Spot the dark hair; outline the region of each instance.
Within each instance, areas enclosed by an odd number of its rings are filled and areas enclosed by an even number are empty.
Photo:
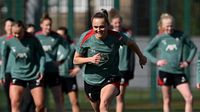
[[[4,23],[8,21],[14,22],[14,19],[12,18],[6,18],[4,21]]]
[[[31,24],[27,24],[26,27],[26,28],[33,27],[35,28],[35,25],[30,23]]]
[[[60,30],[64,31],[65,36],[66,34],[66,39],[69,43],[73,43],[73,41],[69,35],[68,33],[68,29],[64,26],[59,27],[57,30]]]
[[[12,23],[14,24],[11,26],[17,26],[22,28],[25,29],[24,23],[20,20],[18,20]]]
[[[52,23],[52,18],[50,17],[48,13],[44,13],[41,18],[40,21],[41,24],[44,20],[50,20]]]
[[[110,25],[108,17],[108,13],[107,10],[103,9],[101,9],[101,11],[94,14],[91,20],[93,20],[95,18],[104,18],[107,24]]]

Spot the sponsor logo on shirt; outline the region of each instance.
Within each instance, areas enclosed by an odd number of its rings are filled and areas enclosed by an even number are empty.
[[[16,52],[16,47],[11,47],[12,51],[15,52]]]
[[[26,53],[17,53],[17,56],[15,57],[20,58],[27,58],[28,57]]]
[[[52,49],[53,48],[49,45],[44,45],[42,46],[44,51],[51,51]]]
[[[176,44],[170,44],[172,45],[168,45],[166,48],[166,51],[172,51],[177,50],[177,48]]]

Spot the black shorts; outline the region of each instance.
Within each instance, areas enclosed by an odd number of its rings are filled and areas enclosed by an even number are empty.
[[[46,87],[49,86],[47,87],[52,87],[57,86],[61,84],[60,77],[58,72],[54,72],[56,73],[45,73],[44,76],[44,86]]]
[[[175,88],[178,84],[179,85],[183,83],[187,83],[188,81],[188,79],[187,79],[185,74],[174,74],[162,71],[159,71],[158,81],[158,85],[163,86],[161,85],[172,86]]]
[[[128,86],[129,84],[129,80],[133,79],[129,77],[131,76],[128,75],[133,75],[128,71],[120,71],[121,75],[122,74],[120,82],[121,87],[122,86]]]
[[[43,80],[34,80],[26,81],[14,78],[12,78],[12,80],[10,84],[12,85],[16,85],[24,87],[24,88],[29,87],[31,89],[38,87],[43,87],[44,85],[44,84]]]
[[[62,91],[66,93],[73,91],[77,92],[78,91],[78,87],[76,79],[76,77],[68,78],[70,77],[61,77],[61,81]]]
[[[100,95],[101,89],[105,86],[109,84],[113,84],[114,85],[118,88],[119,92],[118,95],[120,92],[119,88],[120,82],[120,77],[111,77],[109,78],[108,78],[100,84],[98,85],[93,85],[87,84],[84,80],[84,86],[85,92],[90,101],[95,102],[100,100]]]

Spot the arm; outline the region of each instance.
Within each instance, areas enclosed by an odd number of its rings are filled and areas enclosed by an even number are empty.
[[[146,64],[147,60],[145,56],[143,55],[138,46],[134,41],[131,40],[127,42],[127,46],[133,51],[131,52],[135,52],[139,58],[139,62],[141,66],[142,69],[143,67],[142,66]]]
[[[199,51],[197,64],[196,79],[197,83],[196,85],[199,90],[200,88],[200,53]]]
[[[153,55],[151,52],[155,49],[157,48],[155,47],[159,46],[157,44],[159,40],[160,37],[154,37],[152,41],[148,44],[144,51],[144,54],[151,62],[156,64],[158,61],[158,59],[154,56]]]
[[[2,47],[1,51],[2,57],[2,63],[1,70],[0,79],[0,83],[3,83],[5,80],[5,74],[7,62],[8,58],[7,60],[8,56],[8,55],[10,51],[8,48],[9,47],[5,44],[7,43],[2,43]]]
[[[197,51],[197,48],[193,42],[187,37],[185,37],[184,40],[184,44],[186,44],[188,46],[189,50],[189,54],[187,58],[188,59],[186,59],[181,62],[180,61],[180,66],[181,68],[185,68],[189,66],[189,65],[193,59]]]
[[[99,64],[100,60],[100,53],[97,54],[91,57],[85,57],[81,54],[76,51],[74,55],[73,63],[75,64],[79,64],[77,65],[82,64],[90,63]]]
[[[190,50],[189,55],[186,60],[186,61],[190,63],[193,59],[197,51],[197,49],[196,45],[192,42],[190,38],[186,37],[185,38],[185,42],[187,46],[188,46]]]
[[[37,54],[39,62],[39,72],[42,76],[44,74],[45,68],[45,61],[46,63],[45,58],[45,53],[43,49],[41,44],[37,38],[33,37],[35,40],[35,46],[36,50],[35,51],[39,54]]]

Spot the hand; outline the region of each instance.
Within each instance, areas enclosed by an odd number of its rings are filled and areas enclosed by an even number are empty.
[[[3,85],[5,83],[5,79],[0,79],[0,85]]]
[[[180,63],[180,68],[184,68],[188,67],[189,63],[188,65],[188,62],[184,61]]]
[[[162,60],[158,60],[156,64],[158,67],[161,67],[166,65],[167,63],[168,62],[164,59],[160,59]]]
[[[80,71],[80,67],[76,66],[74,68],[70,70],[70,74],[69,75],[73,77],[75,77],[78,73]]]
[[[146,57],[142,55],[142,56],[139,57],[139,62],[142,69],[144,64],[145,65],[147,62],[147,58]]]
[[[196,85],[197,89],[200,89],[200,83],[197,83]]]
[[[38,76],[38,80],[42,81],[40,80],[42,80],[44,75],[41,73],[40,73],[36,76]]]
[[[99,64],[101,58],[100,53],[99,53],[95,54],[95,55],[91,57],[91,61],[90,62],[95,64]]]

